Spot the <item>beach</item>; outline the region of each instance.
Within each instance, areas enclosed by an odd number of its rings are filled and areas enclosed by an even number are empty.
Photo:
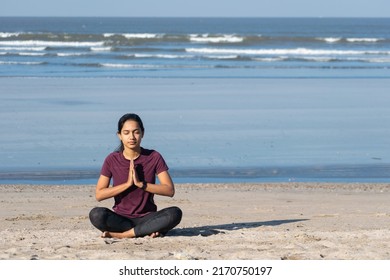
[[[390,257],[390,152],[387,141],[390,137],[389,58],[390,53],[389,18],[202,18],[28,17],[0,17],[0,235],[0,269],[7,278],[74,279],[84,278],[103,279],[137,275],[137,279],[152,279],[149,268],[172,269],[203,268],[200,274],[176,274],[186,278],[218,275],[228,279],[244,276],[237,271],[243,267],[254,273],[267,268],[273,278],[385,279]],[[163,237],[125,239],[101,238],[101,233],[89,222],[88,213],[95,206],[113,207],[113,198],[98,203],[95,198],[95,185],[105,157],[118,147],[117,120],[125,113],[138,113],[146,128],[142,147],[159,151],[167,163],[176,188],[174,198],[155,196],[158,209],[175,205],[183,210],[183,218],[180,224]],[[128,268],[141,274],[123,273]],[[251,273],[244,278],[266,275]]]
[[[132,259],[137,260],[245,260],[258,259],[281,260],[388,260],[390,256],[390,183],[291,183],[176,184],[176,195],[172,198],[156,196],[156,202],[159,208],[175,205],[181,208],[184,214],[182,221],[177,227],[162,238],[108,239],[101,238],[99,232],[89,223],[88,212],[95,206],[112,207],[113,200],[97,202],[94,197],[94,185],[0,185],[1,198],[0,209],[0,260],[117,260]]]
[[[110,18],[7,18],[0,18],[0,183],[1,204],[0,219],[1,242],[0,259],[9,260],[87,259],[214,260],[260,259],[287,260],[389,259],[389,188],[390,152],[387,141],[390,137],[389,58],[389,19],[300,19]],[[184,217],[180,225],[163,238],[142,238],[130,240],[103,239],[88,221],[88,212],[96,205],[112,207],[113,201],[95,202],[94,186],[105,157],[118,146],[117,123],[122,114],[138,113],[146,126],[142,147],[159,151],[166,161],[176,186],[176,196],[172,198],[156,197],[159,208],[176,205],[184,211]]]

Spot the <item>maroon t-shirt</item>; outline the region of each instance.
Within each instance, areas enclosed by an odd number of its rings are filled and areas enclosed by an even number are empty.
[[[154,202],[154,195],[133,185],[125,191],[115,197],[115,203],[112,209],[117,213],[125,217],[134,218],[141,217],[151,212],[154,212],[158,209]],[[156,175],[169,169],[161,154],[156,151],[141,148],[141,154],[134,162],[135,167],[139,180],[154,184],[156,180]],[[130,161],[125,158],[121,152],[113,152],[106,157],[101,170],[101,174],[112,179],[113,186],[119,185],[127,182],[129,171]]]

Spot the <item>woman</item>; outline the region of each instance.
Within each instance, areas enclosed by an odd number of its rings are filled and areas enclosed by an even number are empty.
[[[117,134],[121,142],[120,147],[114,152],[108,155],[104,161],[96,187],[96,200],[101,201],[113,197],[115,201],[113,211],[104,207],[97,207],[91,210],[89,215],[91,223],[102,232],[102,237],[127,238],[150,236],[154,238],[166,233],[180,223],[183,212],[177,207],[170,207],[158,211],[154,201],[154,194],[172,197],[175,192],[174,185],[168,171],[168,167],[163,158],[157,151],[141,148],[141,142],[145,132],[142,121],[137,114],[126,114],[119,119]],[[156,174],[160,183],[156,185]],[[112,178],[113,187],[109,187]]]

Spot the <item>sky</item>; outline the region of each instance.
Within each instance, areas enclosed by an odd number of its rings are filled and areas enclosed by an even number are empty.
[[[183,0],[139,0],[135,1],[131,0],[1,0],[0,16],[92,16],[123,17],[390,17],[390,0],[193,0],[189,1]]]

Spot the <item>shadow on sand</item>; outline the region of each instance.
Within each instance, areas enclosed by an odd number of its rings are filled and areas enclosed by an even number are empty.
[[[166,236],[203,236],[205,237],[218,234],[225,233],[226,231],[230,231],[243,229],[254,228],[264,226],[276,226],[289,223],[301,222],[302,221],[306,221],[309,219],[289,219],[285,220],[276,220],[260,222],[254,222],[238,223],[215,225],[206,226],[183,228],[176,228],[170,231]]]

